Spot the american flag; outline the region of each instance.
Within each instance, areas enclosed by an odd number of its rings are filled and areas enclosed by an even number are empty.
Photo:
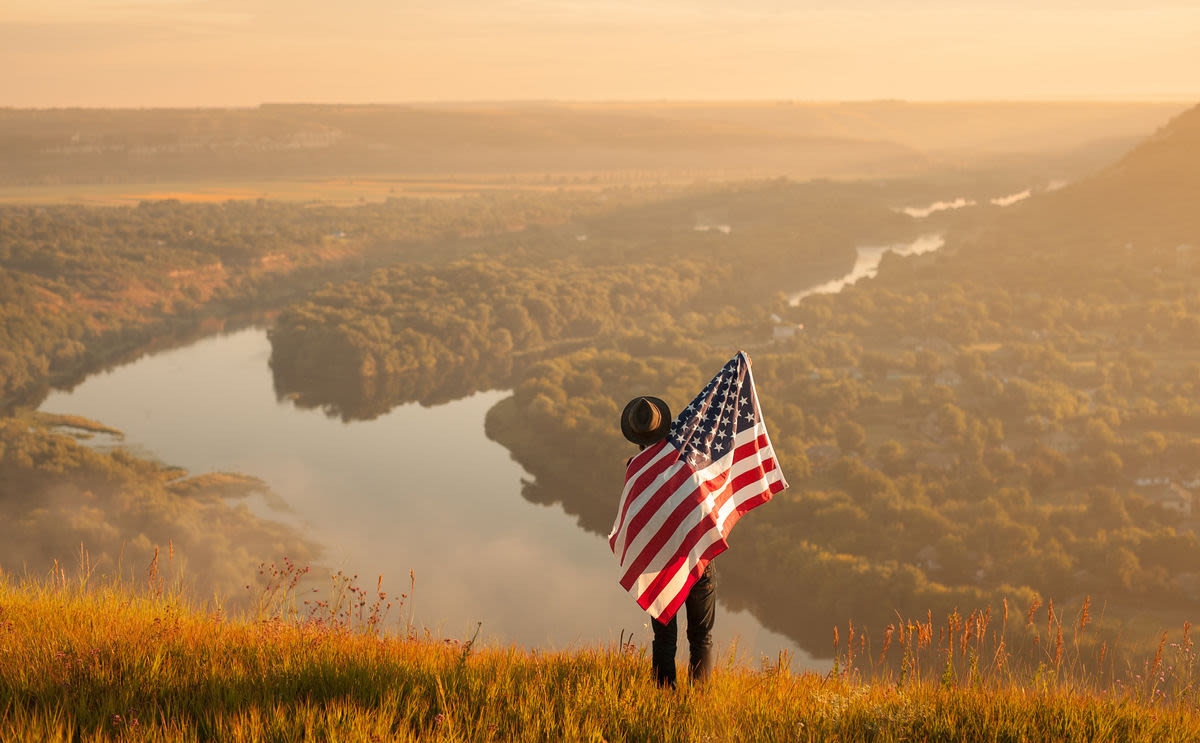
[[[651,616],[665,623],[672,618],[710,561],[728,547],[726,539],[737,520],[746,512],[762,504],[787,487],[763,422],[747,355],[739,351],[674,421],[666,438],[641,451],[629,463],[619,510],[608,541],[622,568],[620,583]]]

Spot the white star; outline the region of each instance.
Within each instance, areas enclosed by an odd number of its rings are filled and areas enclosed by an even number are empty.
[[[748,399],[744,397],[741,397],[739,401],[741,405],[748,405],[749,403]]]

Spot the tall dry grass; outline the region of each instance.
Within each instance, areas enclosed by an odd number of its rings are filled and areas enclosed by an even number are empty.
[[[683,683],[674,693],[653,684],[646,649],[627,642],[553,653],[478,645],[470,638],[443,640],[417,630],[395,596],[390,620],[387,595],[359,588],[353,576],[334,576],[332,587],[312,592],[308,570],[287,562],[265,568],[257,604],[243,616],[228,616],[220,605],[196,603],[160,578],[155,561],[138,584],[99,580],[84,569],[73,579],[60,569],[40,581],[0,575],[0,736],[1,740],[474,741],[773,741],[1039,741],[1043,740],[1188,741],[1200,739],[1200,716],[1193,698],[1195,666],[1180,665],[1192,650],[1190,639],[1162,641],[1159,651],[1129,682],[1114,669],[1077,676],[1067,672],[1105,655],[1103,646],[1088,645],[1086,613],[1069,623],[1058,612],[1033,609],[1025,618],[993,617],[987,612],[895,622],[877,648],[855,627],[839,638],[836,669],[825,675],[794,671],[786,654],[751,667],[728,656],[704,684]]]
[[[1053,600],[1033,602],[1023,615],[1012,616],[1006,599],[995,617],[989,607],[963,615],[955,611],[936,624],[931,612],[919,619],[900,617],[883,630],[878,646],[850,624],[845,643],[835,628],[833,675],[898,686],[933,683],[946,687],[970,687],[990,691],[1017,688],[1049,694],[1065,694],[1120,700],[1153,709],[1184,708],[1196,711],[1200,702],[1200,667],[1189,621],[1176,632],[1164,631],[1149,644],[1144,640],[1125,649],[1121,633],[1095,631],[1092,601],[1089,595],[1073,613],[1055,607]]]

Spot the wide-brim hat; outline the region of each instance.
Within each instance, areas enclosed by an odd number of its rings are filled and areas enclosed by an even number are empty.
[[[666,402],[659,398],[651,396],[641,396],[633,399],[626,405],[621,416],[621,430],[626,439],[641,446],[652,444],[664,438],[667,434],[673,419],[670,409]]]

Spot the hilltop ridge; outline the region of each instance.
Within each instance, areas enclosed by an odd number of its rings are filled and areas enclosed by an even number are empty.
[[[0,155],[6,163],[0,184],[55,184],[200,179],[451,173],[570,173],[586,177],[617,171],[714,177],[780,175],[802,178],[902,176],[964,167],[1045,169],[1047,159],[1072,172],[1093,168],[1180,107],[1174,104],[1035,104],[1001,103],[924,104],[897,102],[783,103],[585,104],[551,103],[382,105],[270,104],[251,109],[0,109]]]
[[[1143,243],[1173,247],[1180,244],[1200,245],[1200,157],[1200,108],[1200,104],[1178,115],[1116,162],[1092,176],[1042,198],[1032,200],[1023,209],[1013,210],[1021,216],[1016,221],[1028,220],[1058,235],[1068,234],[1075,243],[1089,241],[1098,245],[1120,246]]]
[[[91,583],[69,585],[60,574],[43,583],[16,583],[0,573],[0,737],[6,741],[129,740],[222,740],[687,741],[836,740],[855,743],[922,740],[987,741],[1185,741],[1200,735],[1200,719],[1191,701],[1192,677],[1174,672],[1165,684],[1098,687],[1072,681],[1060,662],[1037,670],[1037,677],[974,655],[984,639],[951,618],[951,634],[973,649],[970,659],[940,642],[924,646],[925,628],[901,632],[892,652],[911,647],[907,672],[872,671],[871,653],[858,653],[853,632],[840,669],[827,675],[791,672],[789,658],[763,659],[760,670],[722,662],[704,684],[690,683],[684,674],[678,692],[655,688],[644,648],[630,643],[555,652],[528,651],[517,647],[476,647],[474,641],[381,632],[374,604],[362,627],[325,603],[314,618],[298,619],[287,610],[286,595],[264,595],[257,618],[226,617],[219,609],[197,608],[149,576],[149,590]],[[934,664],[922,665],[923,645]]]

